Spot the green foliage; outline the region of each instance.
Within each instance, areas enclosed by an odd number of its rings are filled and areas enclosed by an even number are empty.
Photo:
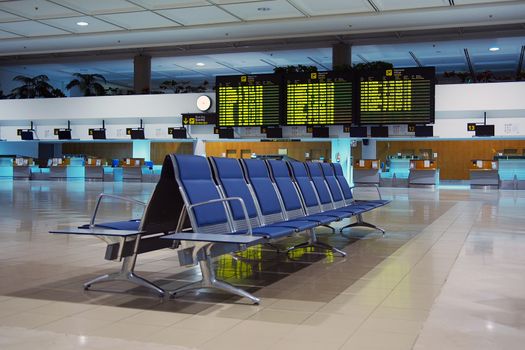
[[[317,72],[318,70],[316,66],[311,66],[299,65],[297,66],[291,65],[284,67],[275,67],[274,69],[274,73],[279,74],[300,73],[310,73]]]
[[[13,89],[8,97],[15,99],[40,98],[43,97],[54,97],[52,91],[54,90],[53,86],[48,83],[49,79],[46,75],[39,75],[34,77],[30,77],[19,75],[15,77],[14,76],[13,80],[22,83],[22,85]]]
[[[170,90],[177,94],[182,93],[193,93],[204,92],[209,89],[209,81],[204,81],[201,85],[197,86],[193,86],[189,81],[178,82],[174,80],[167,80],[160,84],[159,88],[163,90]]]
[[[75,87],[78,87],[83,96],[102,96],[106,94],[106,91],[103,85],[107,83],[105,78],[99,74],[88,74],[74,73],[73,76],[77,77],[71,81],[66,85],[66,89],[70,90]]]
[[[57,88],[54,88],[51,92],[52,96],[50,97],[66,97],[66,96],[63,92],[63,91]]]
[[[373,62],[361,63],[356,64],[353,66],[353,70],[358,72],[363,71],[382,71],[394,68],[392,63],[381,61],[371,61]]]

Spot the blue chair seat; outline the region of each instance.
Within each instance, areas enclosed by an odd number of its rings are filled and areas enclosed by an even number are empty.
[[[110,229],[117,230],[121,230],[138,231],[140,224],[140,220],[136,219],[136,220],[123,221],[111,222],[101,223],[97,223],[96,222],[95,227]],[[89,224],[88,224],[78,227],[81,228],[90,228]]]
[[[295,231],[293,227],[270,226],[265,226],[252,229],[252,234],[257,236],[261,236],[273,239],[284,237],[292,235]],[[244,230],[236,231],[235,234],[244,234],[248,231]]]
[[[328,224],[337,220],[338,220],[338,217],[334,216],[324,215],[326,213],[321,213],[323,214],[314,214],[306,216],[301,220],[306,220],[316,222],[319,224],[324,225]]]
[[[330,216],[339,220],[351,217],[353,214],[352,212],[344,211],[338,209],[335,209],[331,210],[325,211],[319,214],[325,216]]]
[[[354,214],[355,215],[360,214],[373,209],[377,207],[375,206],[364,206],[352,204],[344,207],[339,208],[335,209],[337,211]]]
[[[271,224],[271,226],[291,227],[292,228],[296,229],[298,231],[302,231],[313,228],[317,226],[317,223],[313,221],[300,219],[292,219],[292,220],[276,222]]]
[[[372,206],[377,207],[383,206],[388,204],[392,201],[390,200],[381,200],[377,199],[379,200],[355,200],[356,204],[361,205],[368,205]]]

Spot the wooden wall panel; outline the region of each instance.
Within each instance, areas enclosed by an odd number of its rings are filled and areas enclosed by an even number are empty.
[[[435,140],[433,141],[377,141],[377,158],[384,161],[388,155],[394,155],[403,151],[413,149],[416,155],[420,154],[420,149],[432,149],[432,153],[438,153],[438,166],[440,170],[440,179],[445,180],[465,180],[469,179],[469,161],[476,159],[492,159],[497,152],[506,149],[518,149],[518,154],[521,154],[525,148],[525,140],[442,140],[444,141]]]
[[[193,154],[193,142],[151,142],[150,155],[152,161],[156,164],[162,164],[166,155],[171,153],[184,154]]]
[[[115,159],[119,159],[128,157],[132,157],[132,142],[81,142],[77,143],[73,142],[66,142],[62,144],[62,154],[81,154],[101,158],[108,160]]]
[[[255,153],[259,155],[271,155],[278,154],[278,150],[285,148],[288,150],[288,156],[301,161],[310,160],[305,158],[305,153],[310,153],[311,159],[318,159],[321,155],[327,160],[331,158],[331,142],[286,142],[206,142],[206,155],[220,157],[225,154],[229,157],[239,158],[248,154]]]

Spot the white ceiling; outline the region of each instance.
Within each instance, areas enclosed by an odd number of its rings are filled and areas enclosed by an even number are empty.
[[[198,81],[213,80],[215,75],[271,72],[274,66],[305,64],[316,65],[321,69],[330,69],[332,60],[330,43],[323,45],[318,38],[325,36],[335,38],[355,38],[361,35],[375,36],[384,33],[394,33],[399,36],[413,30],[438,32],[435,40],[422,40],[418,42],[371,45],[354,44],[352,48],[352,63],[380,60],[388,61],[399,67],[416,66],[416,59],[424,66],[436,66],[438,71],[467,71],[464,49],[468,49],[475,71],[515,72],[522,48],[525,44],[525,1],[483,0],[219,0],[0,0],[0,58],[5,58],[4,64],[0,59],[0,73],[6,76],[48,74],[54,82],[67,83],[75,72],[101,74],[114,83],[131,87],[133,79],[133,54],[128,54],[125,58],[109,59],[99,54],[108,50],[121,51],[172,48],[184,50],[186,46],[212,47],[206,55],[194,55],[182,52],[185,56],[178,57],[168,54],[164,57],[154,56],[152,60],[152,79],[157,82],[169,79]],[[485,28],[493,39],[460,40],[445,40],[438,34],[454,29],[461,38],[463,31],[474,28]],[[284,39],[318,40],[315,44],[324,48],[301,48],[297,50],[282,50]],[[520,24],[517,36],[507,37],[491,33],[491,27]],[[227,54],[224,46],[240,45],[253,42],[266,42],[265,48],[245,49]],[[58,61],[53,54],[64,54],[76,51],[76,58]],[[39,54],[35,64],[20,63],[20,57]],[[490,46],[497,46],[502,49],[497,52],[488,52]],[[77,26],[80,21],[88,22],[89,26]],[[205,63],[202,67],[196,66],[197,62]],[[275,45],[282,38],[279,48]]]
[[[268,0],[261,1],[247,0],[43,0],[0,0],[0,56],[43,53],[142,47],[168,46],[197,43],[254,40],[289,37],[301,37],[337,34],[348,34],[435,28],[461,27],[525,22],[525,1],[477,0]],[[88,26],[82,27],[75,25],[80,21],[89,22]]]

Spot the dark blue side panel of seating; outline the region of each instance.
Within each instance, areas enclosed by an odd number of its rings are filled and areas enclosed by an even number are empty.
[[[264,161],[255,159],[246,159],[244,162],[248,177],[259,203],[261,211],[264,216],[278,213],[282,211],[279,200],[276,194],[269,176],[268,169]]]
[[[268,163],[272,171],[273,177],[283,200],[286,211],[292,211],[302,209],[301,199],[297,193],[296,189],[290,177],[289,170],[285,162],[278,160],[268,160]]]
[[[335,178],[335,174],[333,169],[331,165],[328,163],[322,163],[321,166],[322,171],[331,193],[334,200],[336,202],[342,201],[344,199],[339,186],[337,183],[337,179]]]
[[[137,231],[139,228],[140,224],[140,220],[136,219],[138,220],[121,221],[115,222],[111,222],[99,223],[95,224],[96,227],[117,230],[122,230]],[[80,228],[89,228],[90,224],[88,224],[80,226]]]
[[[212,157],[211,159],[215,166],[218,178],[227,197],[238,197],[242,198],[245,204],[249,217],[252,218],[257,216],[256,208],[252,197],[246,184],[243,172],[239,162],[237,159],[227,158],[220,158]],[[241,205],[236,201],[230,202],[234,220],[239,220],[244,219],[244,214]]]
[[[314,207],[319,205],[316,194],[310,182],[304,163],[300,162],[288,162],[289,165],[294,177],[303,197],[306,207]]]
[[[212,178],[211,170],[208,161],[205,157],[190,155],[175,155],[174,157],[177,164],[178,176],[190,203],[193,204],[221,198],[221,197]],[[205,226],[215,224],[227,223],[227,214],[222,203],[215,203],[195,208],[194,212],[198,226]]]
[[[322,204],[330,204],[332,201],[329,191],[325,184],[323,174],[321,169],[319,163],[306,162],[306,165],[310,174],[313,183],[317,191],[319,199]]]
[[[344,198],[348,200],[352,200],[353,199],[353,195],[350,187],[348,183],[344,177],[341,165],[338,163],[332,163],[336,178],[340,185],[343,192]]]

